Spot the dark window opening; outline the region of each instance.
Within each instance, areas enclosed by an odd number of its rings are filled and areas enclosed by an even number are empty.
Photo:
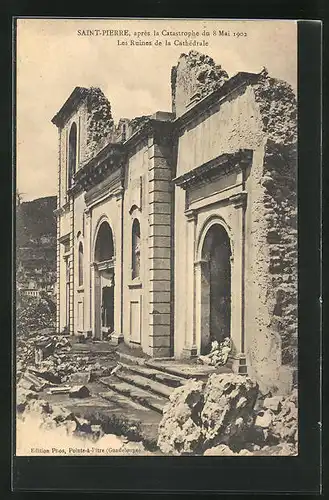
[[[105,220],[101,225],[98,232],[97,237],[95,249],[95,258],[96,262],[101,262],[110,260],[113,258],[114,254],[113,236],[111,228]]]
[[[78,285],[81,286],[83,285],[83,246],[81,242],[80,241],[79,248],[78,254],[79,252],[78,261]]]
[[[140,275],[140,226],[139,222],[136,218],[133,223],[132,230],[132,279],[138,278]]]
[[[77,153],[77,127],[75,123],[73,123],[70,130],[69,139],[68,163],[68,187],[70,188],[72,185],[73,177],[75,173],[76,169]]]

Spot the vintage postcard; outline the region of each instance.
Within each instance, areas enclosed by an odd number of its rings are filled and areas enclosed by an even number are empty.
[[[16,456],[200,455],[235,456],[298,455],[297,227],[297,21],[268,20],[112,19],[18,18],[16,32],[16,150],[17,156],[16,233]]]

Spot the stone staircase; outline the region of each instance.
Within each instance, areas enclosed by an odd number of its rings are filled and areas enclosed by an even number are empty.
[[[173,360],[147,359],[137,357],[127,354],[118,352],[119,359],[115,373],[107,377],[103,377],[98,381],[108,389],[98,395],[110,401],[114,399],[119,395],[124,398],[158,414],[162,415],[163,409],[174,389],[184,384],[190,378],[205,379],[209,374],[220,371],[212,367],[194,364],[181,363]],[[230,367],[223,367],[219,370],[226,373],[231,371]]]

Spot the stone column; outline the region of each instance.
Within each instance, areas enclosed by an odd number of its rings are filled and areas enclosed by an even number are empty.
[[[234,345],[233,364],[233,370],[245,375],[247,371],[245,351],[245,213],[247,197],[247,193],[243,191],[230,197],[229,200],[237,211],[236,216],[234,251],[232,271],[231,306],[231,337]]]
[[[117,204],[118,218],[120,222],[116,230],[116,253],[114,263],[114,287],[115,285],[114,294],[114,332],[112,333],[110,343],[113,345],[117,345],[125,339],[122,332],[122,308],[123,292],[122,285],[123,281],[122,270],[123,266],[122,251],[123,227],[123,190],[121,187],[115,194]]]
[[[186,278],[187,282],[186,291],[186,315],[185,326],[186,324],[185,333],[185,345],[183,351],[183,357],[188,357],[196,356],[197,352],[195,324],[195,272],[194,268],[195,246],[197,215],[195,210],[185,210],[186,221],[187,219],[186,227],[187,231],[186,240],[187,244],[186,263]]]

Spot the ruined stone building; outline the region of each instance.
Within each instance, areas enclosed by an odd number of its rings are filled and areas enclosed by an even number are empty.
[[[241,72],[231,77],[208,56],[193,51],[181,56],[171,73],[172,112],[155,111],[153,115],[113,121],[110,104],[100,89],[76,87],[52,121],[58,128],[57,274],[58,278],[57,315],[58,332],[68,331],[72,335],[86,334],[100,340],[110,333],[112,343],[124,342],[154,357],[190,358],[209,351],[212,340],[230,336],[233,344],[233,369],[255,378],[262,388],[289,392],[295,380],[297,361],[297,251],[296,190],[296,99],[289,84],[270,77],[265,69],[259,74]]]

